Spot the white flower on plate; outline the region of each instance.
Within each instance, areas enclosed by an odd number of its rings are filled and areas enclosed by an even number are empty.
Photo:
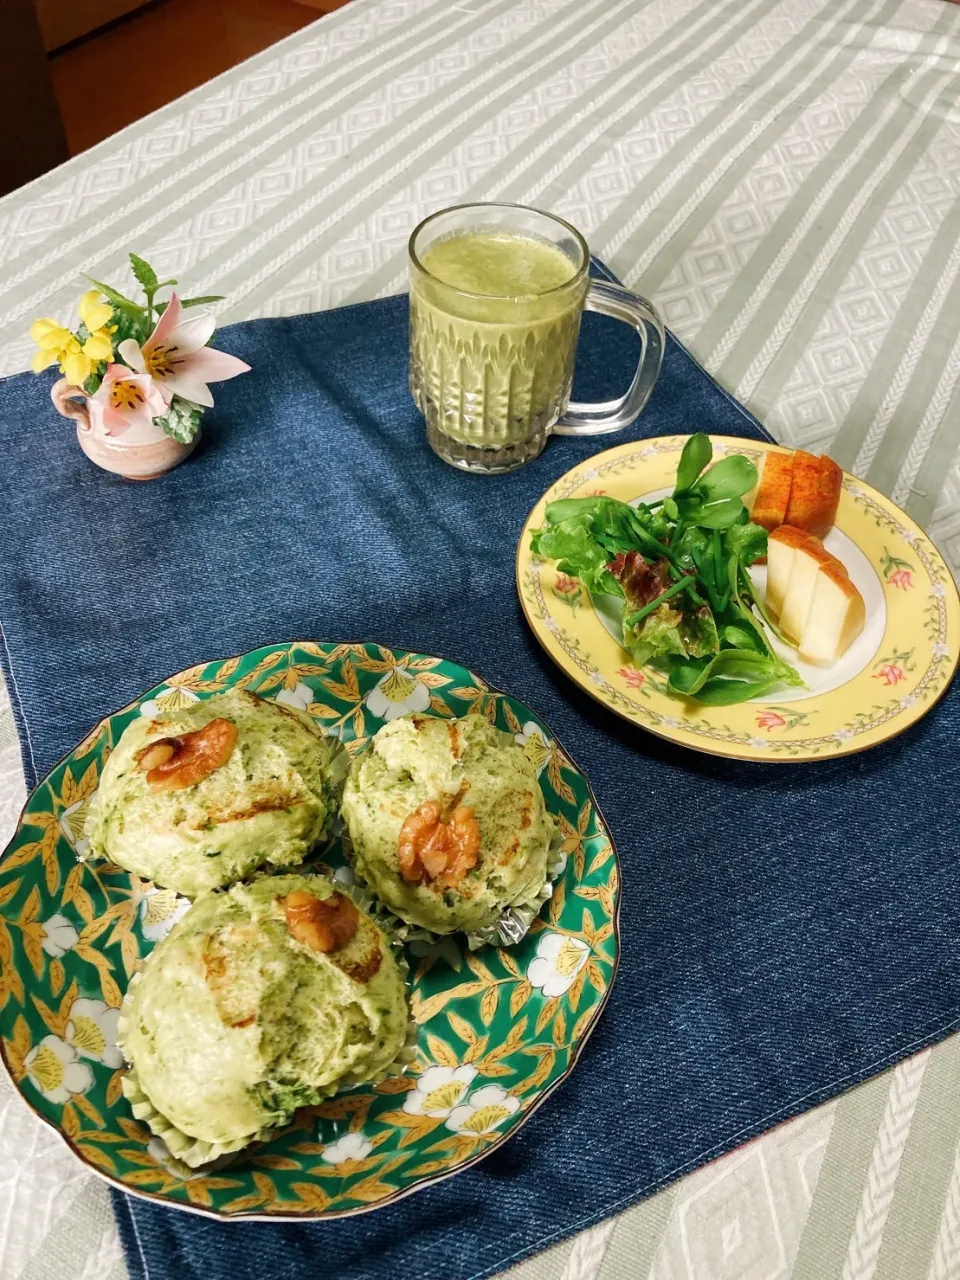
[[[845,742],[850,740],[855,736],[853,730],[848,728],[843,728],[836,731],[832,736],[840,742]]]
[[[950,650],[948,645],[939,641],[938,643],[934,644],[932,651],[934,658],[941,658],[949,656]]]
[[[515,740],[534,767],[539,776],[549,759],[551,752],[551,743],[539,726],[531,720],[522,725],[522,731],[515,735]]]
[[[166,936],[191,906],[189,899],[177,895],[173,890],[152,888],[146,890],[139,904],[142,937],[152,942],[157,942]]]
[[[102,1000],[79,998],[72,1004],[64,1038],[81,1058],[86,1058],[103,1063],[112,1068],[120,1067],[123,1063],[123,1057],[117,1045],[117,1027],[120,1010],[108,1007]]]
[[[557,635],[560,630],[559,625],[553,618],[549,618],[544,619],[544,625],[552,634]]]
[[[307,710],[314,699],[313,689],[301,681],[292,689],[282,689],[275,697],[275,702],[300,710]]]
[[[915,545],[918,540],[918,535],[913,531],[908,529],[904,529],[900,532],[904,542],[911,546]]]
[[[73,1095],[85,1093],[93,1085],[93,1074],[89,1066],[81,1060],[76,1049],[59,1037],[51,1034],[46,1036],[26,1055],[24,1066],[31,1083],[49,1101],[64,1105]]]
[[[759,749],[766,749],[770,745],[768,741],[759,737],[750,737],[747,741],[749,746]]]
[[[186,706],[190,703],[199,701],[198,695],[191,690],[180,686],[170,686],[164,689],[153,698],[142,703],[140,707],[140,714],[151,719],[156,718],[160,713],[178,710]]]
[[[92,802],[96,792],[77,801],[61,812],[58,821],[62,833],[78,855],[82,857],[89,850],[89,838],[85,831],[86,824]]]
[[[677,718],[668,716],[663,716],[660,721],[661,725],[670,728],[675,729],[680,727],[681,723]]]
[[[335,1142],[326,1146],[322,1152],[321,1159],[329,1165],[339,1165],[353,1161],[359,1161],[364,1159],[373,1151],[373,1144],[366,1138],[362,1132],[349,1132],[344,1134]]]
[[[539,941],[535,957],[527,968],[526,977],[533,987],[541,989],[546,998],[557,998],[567,992],[588,960],[590,951],[588,944],[580,939],[549,932],[542,935]]]
[[[599,469],[592,467],[584,471],[583,474],[584,478],[590,480],[596,479],[600,474]]]
[[[603,687],[606,685],[605,679],[599,671],[595,670],[591,670],[589,674],[592,682],[598,686]]]
[[[395,667],[388,671],[366,697],[365,702],[372,714],[387,722],[406,714],[425,711],[431,701],[429,688],[404,669]]]
[[[914,706],[917,701],[917,697],[912,694],[907,694],[900,698],[898,705],[901,710],[905,710]]]
[[[508,1094],[501,1086],[494,1084],[485,1086],[472,1092],[465,1103],[455,1108],[445,1121],[445,1127],[456,1133],[474,1137],[490,1133],[520,1109],[519,1099]]]
[[[406,1094],[402,1107],[403,1112],[410,1114],[446,1119],[464,1099],[478,1073],[477,1069],[471,1065],[464,1065],[453,1068],[435,1065],[427,1068],[418,1079],[416,1086]]]
[[[48,956],[58,958],[74,947],[80,938],[76,929],[65,916],[56,912],[43,922],[43,937],[41,941],[41,947]]]

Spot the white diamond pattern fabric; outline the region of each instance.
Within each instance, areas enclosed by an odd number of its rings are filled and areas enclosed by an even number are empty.
[[[960,571],[960,8],[933,0],[358,0],[0,201],[0,373],[27,368],[32,351],[26,328],[38,313],[66,319],[81,290],[80,271],[122,282],[129,248],[201,292],[227,293],[223,321],[317,310],[403,290],[405,240],[422,215],[446,204],[489,198],[539,204],[571,218],[621,277],[656,301],[676,335],[785,442],[826,451],[908,507]],[[954,1038],[677,1183],[640,1205],[514,1267],[510,1280],[774,1280],[945,1280],[960,1273],[960,1050]],[[7,1280],[122,1280],[125,1273],[104,1187],[0,1084],[0,1274]],[[0,695],[0,841],[12,831],[24,792],[10,702]]]

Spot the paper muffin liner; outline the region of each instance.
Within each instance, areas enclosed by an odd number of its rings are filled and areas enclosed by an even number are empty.
[[[345,829],[341,836],[342,847],[358,886],[362,888],[372,904],[371,913],[405,943],[420,942],[433,945],[461,933],[464,937],[471,952],[489,944],[509,948],[524,939],[546,902],[552,897],[555,883],[566,870],[567,856],[562,850],[563,836],[558,824],[554,821],[554,830],[548,850],[547,876],[543,885],[534,895],[506,907],[490,925],[474,931],[456,930],[442,934],[404,920],[378,897],[372,888],[362,877],[357,865],[352,844]]]
[[[120,1008],[117,1027],[118,1043],[128,1064],[120,1085],[135,1118],[145,1124],[152,1134],[163,1142],[170,1159],[159,1159],[175,1175],[185,1178],[202,1173],[207,1174],[230,1163],[243,1150],[270,1139],[283,1130],[284,1124],[267,1125],[252,1135],[227,1142],[210,1142],[187,1135],[154,1106],[142,1085],[135,1067],[126,1057],[124,1046],[132,1005],[132,994],[142,978],[142,970],[132,976]],[[385,1079],[402,1075],[416,1059],[419,1028],[408,1008],[407,1030],[403,1044],[392,1062],[373,1076],[350,1072],[326,1088],[317,1090],[314,1106],[349,1089],[365,1085],[374,1086]],[[387,938],[409,996],[410,988],[409,966],[398,933],[374,911],[371,895],[361,885],[348,885],[335,880],[336,887],[371,917]]]

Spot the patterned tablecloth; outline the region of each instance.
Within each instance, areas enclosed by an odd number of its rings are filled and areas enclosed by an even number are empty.
[[[679,338],[785,442],[825,451],[906,505],[960,570],[960,8],[930,0],[356,0],[340,11],[0,201],[0,373],[28,366],[27,324],[40,313],[66,318],[78,294],[78,270],[121,280],[128,247],[199,292],[228,293],[225,320],[326,308],[403,288],[405,239],[421,215],[444,204],[493,198],[539,204],[571,218],[625,281],[653,297]],[[940,1280],[960,1276],[960,1040],[954,1038],[692,1175],[647,1202],[510,1272],[523,1280],[770,1278],[805,1280]],[[124,1270],[104,1187],[20,1106],[7,1082],[0,1082],[0,1274],[7,1280],[122,1280]],[[0,694],[0,838],[12,831],[24,790],[8,701]]]

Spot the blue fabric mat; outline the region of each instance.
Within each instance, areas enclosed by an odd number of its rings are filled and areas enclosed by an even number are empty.
[[[588,773],[617,841],[624,870],[622,967],[606,1014],[572,1077],[509,1143],[472,1170],[366,1216],[322,1225],[220,1224],[117,1195],[115,1201],[131,1274],[144,1280],[298,1280],[334,1274],[340,1280],[465,1280],[489,1274],[628,1204],[790,1115],[803,1111],[955,1027],[960,1006],[960,921],[955,864],[960,689],[903,736],[864,755],[807,765],[751,766],[677,750],[624,724],[577,691],[546,660],[521,618],[513,581],[514,545],[523,520],[539,494],[576,462],[620,440],[700,429],[757,438],[763,431],[672,341],[648,411],[626,434],[597,441],[553,440],[538,463],[505,478],[468,477],[432,458],[406,388],[406,302],[396,298],[325,314],[254,322],[221,331],[218,344],[250,362],[253,373],[219,387],[204,446],[188,464],[158,483],[133,486],[93,469],[49,406],[47,378],[15,377],[0,384],[0,611],[3,658],[31,782],[105,714],[180,667],[285,639],[369,640],[450,656],[532,704]],[[627,329],[588,316],[578,369],[578,399],[607,396],[628,382],[635,352]]]

